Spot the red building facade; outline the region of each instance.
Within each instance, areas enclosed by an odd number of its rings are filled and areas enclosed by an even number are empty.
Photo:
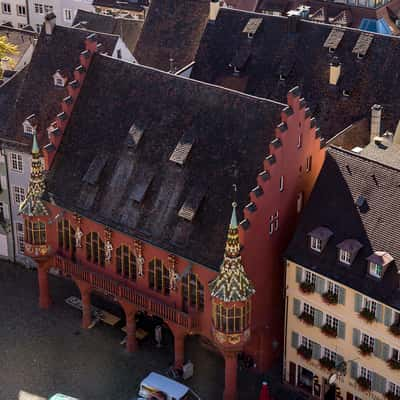
[[[259,370],[266,370],[281,352],[283,328],[283,276],[282,253],[289,241],[296,224],[297,216],[308,197],[321,167],[324,156],[315,122],[297,88],[288,93],[288,106],[282,111],[281,122],[277,127],[261,172],[255,179],[257,185],[250,193],[250,202],[244,209],[245,218],[238,226],[234,207],[228,234],[224,260],[219,272],[183,257],[59,206],[47,196],[39,149],[34,135],[31,182],[25,202],[20,206],[25,219],[26,254],[37,261],[40,293],[39,306],[46,309],[52,304],[47,272],[54,267],[64,276],[73,279],[80,290],[83,308],[82,327],[87,329],[91,322],[90,293],[99,292],[121,305],[125,312],[127,331],[127,351],[134,352],[136,347],[135,315],[139,310],[162,318],[174,335],[175,367],[181,367],[184,361],[184,339],[186,335],[199,334],[213,341],[220,350],[225,359],[225,387],[224,400],[232,400],[236,398],[237,355],[243,351],[253,357]],[[58,148],[63,145],[61,140],[92,58],[98,47],[93,37],[87,39],[87,50],[81,53],[81,68],[76,68],[75,81],[69,83],[70,97],[63,100],[63,113],[59,115],[49,131],[50,144],[44,148],[45,166],[50,170]],[[239,295],[226,295],[233,287]],[[221,292],[217,288],[226,287]]]

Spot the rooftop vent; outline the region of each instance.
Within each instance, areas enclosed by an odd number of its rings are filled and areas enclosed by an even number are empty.
[[[366,203],[366,200],[361,194],[357,199],[355,203],[358,208],[359,208],[363,207]]]
[[[355,55],[356,53],[358,58],[363,58],[366,54],[373,40],[373,36],[374,35],[363,32],[364,33],[361,33],[352,51]]]
[[[323,48],[327,48],[331,51],[332,51],[336,50],[340,43],[344,35],[344,31],[336,28],[334,28],[330,33],[324,43]]]
[[[138,126],[137,124],[133,123],[128,132],[127,145],[129,147],[134,147],[138,145],[141,138],[142,138],[145,128],[143,127]]]
[[[253,37],[256,33],[262,23],[263,19],[261,18],[250,18],[242,32],[247,34],[249,38],[253,38]]]
[[[206,191],[204,187],[193,187],[184,203],[180,209],[178,213],[179,217],[180,217],[189,221],[193,220],[203,199],[204,199]]]
[[[185,133],[180,140],[174,150],[169,159],[169,160],[174,162],[180,165],[183,165],[187,158],[194,143],[194,136],[190,133]]]

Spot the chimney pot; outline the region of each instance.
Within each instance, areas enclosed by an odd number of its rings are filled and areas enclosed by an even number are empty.
[[[53,32],[56,24],[56,15],[52,12],[45,16],[45,21],[44,23],[45,27],[45,31],[46,35],[52,35]]]

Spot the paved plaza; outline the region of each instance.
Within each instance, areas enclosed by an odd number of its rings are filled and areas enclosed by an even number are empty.
[[[161,349],[157,349],[152,338],[142,343],[134,354],[128,354],[120,343],[124,336],[119,325],[112,327],[100,323],[90,330],[80,329],[81,315],[79,311],[65,304],[64,299],[72,295],[79,296],[79,292],[71,281],[51,276],[50,287],[53,303],[49,311],[43,311],[38,308],[37,272],[10,263],[0,262],[0,314],[1,318],[0,331],[0,400],[13,400],[18,398],[18,391],[23,390],[46,398],[55,393],[60,392],[86,400],[130,400],[135,398],[139,382],[151,371],[165,373],[173,360],[173,347],[170,338],[165,338],[165,342]],[[219,355],[204,348],[197,337],[188,337],[186,341],[185,354],[186,360],[190,359],[195,364],[195,376],[186,382],[203,400],[218,400],[222,398],[224,382],[224,361]],[[261,378],[250,372],[245,372],[240,375],[239,387],[241,400],[257,399]],[[280,387],[272,385],[273,392]]]

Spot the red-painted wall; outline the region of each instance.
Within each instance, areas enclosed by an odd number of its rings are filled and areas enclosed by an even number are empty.
[[[256,184],[262,188],[262,194],[257,197],[253,192],[249,195],[257,209],[252,212],[245,208],[245,216],[250,224],[247,229],[241,228],[240,233],[243,249],[242,255],[248,276],[255,283],[256,293],[253,298],[252,331],[251,339],[245,350],[254,357],[258,369],[264,370],[270,366],[272,361],[282,355],[283,348],[284,276],[283,253],[291,238],[298,218],[297,207],[297,195],[303,192],[303,205],[307,200],[322,166],[326,150],[320,148],[320,140],[316,135],[317,129],[304,101],[294,89],[288,95],[289,110],[282,112],[282,122],[287,124],[287,130],[276,129],[276,135],[281,141],[281,147],[270,146],[269,153],[275,156],[275,163],[271,164],[265,160],[264,167],[271,177],[265,181],[259,176]],[[279,211],[279,228],[269,235],[269,217]],[[306,171],[307,157],[312,156],[311,171]],[[280,176],[284,176],[284,189],[280,191]],[[297,146],[301,134],[301,147]],[[274,340],[278,346],[273,346]]]

